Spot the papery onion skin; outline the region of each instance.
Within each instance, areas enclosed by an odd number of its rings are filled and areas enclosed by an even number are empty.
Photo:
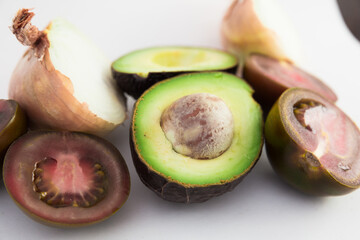
[[[46,34],[51,28],[51,23],[40,35],[38,39],[30,44],[32,44],[22,57],[15,68],[10,81],[9,90],[9,98],[16,100],[26,113],[30,121],[30,128],[53,129],[75,131],[85,132],[103,136],[111,131],[124,120],[114,123],[105,120],[99,117],[94,113],[90,111],[86,103],[79,102],[73,95],[74,92],[71,80],[60,72],[56,70],[50,59],[48,40]],[[27,23],[22,24],[23,29],[31,29],[30,21],[33,15],[26,19]],[[19,14],[28,14],[28,9],[21,9],[13,20],[20,19]],[[119,93],[119,102],[124,101],[123,96]],[[13,29],[14,34],[19,38]],[[13,28],[16,26],[14,22]]]
[[[99,135],[103,135],[109,132],[117,126],[98,117],[88,109],[86,105],[77,101],[73,95],[71,80],[56,70],[49,59],[49,52],[45,53],[43,60],[39,61],[35,54],[33,49],[29,49],[19,61],[11,78],[9,89],[9,98],[16,100],[25,111],[32,123],[32,128],[44,128],[59,129],[77,131],[92,133]]]

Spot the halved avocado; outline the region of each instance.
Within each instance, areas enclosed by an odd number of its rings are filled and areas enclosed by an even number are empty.
[[[324,83],[321,80],[301,69],[295,65],[287,61],[279,60],[257,53],[251,55],[246,61],[243,71],[243,78],[255,89],[254,97],[261,105],[265,114],[269,112],[271,108],[276,101],[285,90],[294,87],[310,89],[325,97],[331,101],[336,102],[337,98],[336,94]]]
[[[267,154],[273,168],[278,175],[288,183],[300,191],[313,195],[320,196],[330,196],[346,194],[360,187],[360,132],[357,126],[337,107],[330,101],[315,92],[306,89],[296,88],[292,88],[285,91],[274,105],[271,110],[266,120],[265,127],[265,143]]]
[[[157,82],[184,73],[206,71],[222,71],[232,73],[236,72],[238,64],[237,58],[231,54],[218,50],[208,48],[186,47],[175,46],[173,47],[156,47],[139,50],[132,52],[121,57],[112,63],[112,75],[116,80],[119,87],[125,92],[137,99],[144,91]]]
[[[232,190],[249,172],[253,168],[261,153],[263,141],[263,125],[262,112],[259,105],[252,97],[253,90],[246,82],[233,75],[220,72],[210,72],[208,73],[193,73],[183,75],[159,82],[146,91],[137,101],[135,105],[132,120],[130,139],[133,160],[138,174],[144,184],[162,198],[169,201],[187,203],[202,202]],[[181,154],[174,150],[173,146],[166,136],[161,125],[162,114],[176,101],[186,96],[193,96],[199,94],[211,94],[212,98],[221,99],[231,112],[233,120],[233,134],[231,144],[220,156],[208,159],[197,159]]]

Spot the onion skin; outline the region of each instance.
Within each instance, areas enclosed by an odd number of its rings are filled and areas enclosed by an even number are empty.
[[[92,133],[99,135],[103,135],[109,132],[116,127],[115,124],[106,121],[98,117],[87,108],[86,104],[81,104],[73,95],[72,84],[70,80],[55,69],[50,60],[48,50],[41,61],[37,58],[33,49],[29,49],[23,56],[18,63],[12,76],[10,81],[9,92],[9,97],[17,101],[27,114],[31,122],[31,128],[56,129],[78,131]]]
[[[234,0],[224,17],[222,22],[221,31],[222,42],[225,49],[230,52],[238,56],[242,64],[250,53],[260,53],[280,60],[284,60],[292,62],[290,58],[286,54],[280,45],[276,33],[264,26],[258,17],[255,12],[254,5],[252,0]]]
[[[90,133],[102,136],[108,133],[121,123],[114,123],[106,121],[90,111],[86,103],[81,103],[73,96],[73,86],[70,79],[55,69],[51,61],[49,51],[49,42],[46,34],[51,28],[51,23],[44,31],[37,33],[38,39],[30,41],[25,40],[30,39],[31,33],[27,32],[30,28],[32,30],[35,28],[29,23],[34,13],[29,13],[27,9],[21,9],[14,19],[12,30],[20,42],[25,45],[30,45],[30,48],[27,50],[18,63],[11,77],[9,88],[9,98],[16,100],[27,115],[30,121],[30,128],[66,130]],[[21,24],[16,24],[17,19],[21,19]]]

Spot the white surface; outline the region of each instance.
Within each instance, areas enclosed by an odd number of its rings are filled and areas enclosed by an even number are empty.
[[[345,196],[329,198],[315,198],[304,195],[288,187],[273,172],[264,153],[254,169],[234,191],[200,204],[185,205],[166,202],[159,198],[142,184],[135,172],[130,155],[128,140],[129,120],[124,125],[108,136],[122,153],[130,169],[132,184],[131,194],[126,204],[109,220],[93,226],[77,229],[58,229],[45,226],[33,221],[22,213],[11,200],[3,186],[0,184],[0,239],[172,239],[342,239],[359,239],[358,220],[360,209],[360,190]],[[60,1],[8,1],[0,0],[0,98],[7,98],[7,87],[12,70],[25,49],[17,41],[8,29],[12,18],[19,7],[35,7],[36,15],[33,22],[41,28],[45,27],[49,20],[57,16],[65,17],[76,25],[98,43],[112,60],[130,51],[150,46],[171,45],[181,45],[221,47],[219,32],[221,18],[231,0],[198,0],[88,1],[83,5],[84,1],[64,0]],[[306,58],[305,68],[321,78],[336,91],[339,98],[338,104],[356,123],[360,124],[359,92],[360,88],[360,44],[350,35],[341,19],[334,0],[306,0],[290,1],[280,1],[299,33]],[[129,101],[128,106],[132,105],[133,101]]]

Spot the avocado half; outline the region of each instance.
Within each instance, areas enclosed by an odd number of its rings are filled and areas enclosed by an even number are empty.
[[[261,153],[263,142],[263,125],[262,112],[258,103],[252,98],[253,90],[246,82],[231,74],[219,72],[208,72],[204,73],[192,73],[179,76],[157,83],[145,92],[135,103],[131,127],[130,142],[134,164],[140,178],[144,184],[162,198],[169,201],[186,203],[203,202],[213,197],[218,196],[232,190],[249,172],[253,168]],[[218,157],[210,159],[195,159],[183,155],[176,152],[162,130],[160,120],[163,112],[176,100],[194,93],[209,93],[222,99],[231,111],[233,117],[234,133],[230,147]]]
[[[128,94],[136,99],[147,89],[154,84],[159,81],[185,73],[207,71],[222,71],[231,73],[235,73],[238,65],[238,61],[236,57],[226,52],[210,48],[186,47],[175,46],[173,47],[155,47],[138,50],[127,54],[121,57],[112,63],[112,74],[117,83],[118,87]]]

